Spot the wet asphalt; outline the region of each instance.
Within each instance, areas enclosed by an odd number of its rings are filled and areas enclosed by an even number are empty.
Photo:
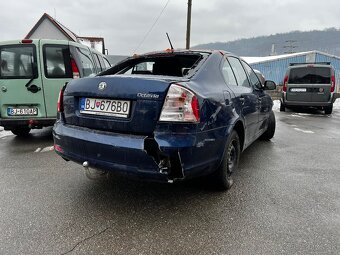
[[[51,150],[52,143],[51,128],[34,131],[26,140],[10,135],[0,136],[0,254],[185,254],[340,254],[340,110],[335,110],[331,116],[316,111],[294,112],[276,112],[277,126],[275,137],[269,142],[257,141],[242,154],[238,172],[234,176],[234,186],[227,192],[216,192],[204,179],[172,184],[145,183],[114,176],[95,182],[88,180],[79,165],[64,161]]]

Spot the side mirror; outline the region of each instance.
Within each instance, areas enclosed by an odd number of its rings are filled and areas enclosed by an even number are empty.
[[[266,90],[274,90],[276,89],[276,85],[274,81],[268,80],[267,79],[264,83],[263,89]]]

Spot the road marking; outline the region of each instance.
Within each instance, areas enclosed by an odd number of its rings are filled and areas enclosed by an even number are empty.
[[[54,146],[48,146],[44,148],[40,148],[40,147],[35,150],[34,152],[37,153],[42,152],[40,153],[52,151],[54,150]]]
[[[298,128],[294,128],[294,130],[301,132],[310,134],[314,134],[314,132],[310,130],[305,130]]]

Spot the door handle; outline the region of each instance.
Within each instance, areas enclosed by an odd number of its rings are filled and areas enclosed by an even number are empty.
[[[31,86],[30,84],[27,88],[27,90],[33,93],[36,93],[42,89],[36,85],[32,84]]]

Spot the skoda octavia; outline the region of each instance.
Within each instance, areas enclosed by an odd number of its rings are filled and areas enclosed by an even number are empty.
[[[240,153],[258,138],[271,139],[275,131],[275,117],[272,109],[273,103],[270,97],[265,93],[265,89],[275,89],[275,82],[267,81],[262,84],[253,70],[245,61],[229,53],[221,51],[197,51],[187,50],[179,51],[169,50],[162,52],[156,52],[131,57],[95,77],[73,80],[61,90],[58,102],[58,117],[53,130],[55,151],[66,160],[71,160],[83,165],[89,177],[104,174],[111,171],[118,172],[143,179],[168,182],[209,175],[217,188],[228,189],[232,184],[232,173],[237,169]]]

